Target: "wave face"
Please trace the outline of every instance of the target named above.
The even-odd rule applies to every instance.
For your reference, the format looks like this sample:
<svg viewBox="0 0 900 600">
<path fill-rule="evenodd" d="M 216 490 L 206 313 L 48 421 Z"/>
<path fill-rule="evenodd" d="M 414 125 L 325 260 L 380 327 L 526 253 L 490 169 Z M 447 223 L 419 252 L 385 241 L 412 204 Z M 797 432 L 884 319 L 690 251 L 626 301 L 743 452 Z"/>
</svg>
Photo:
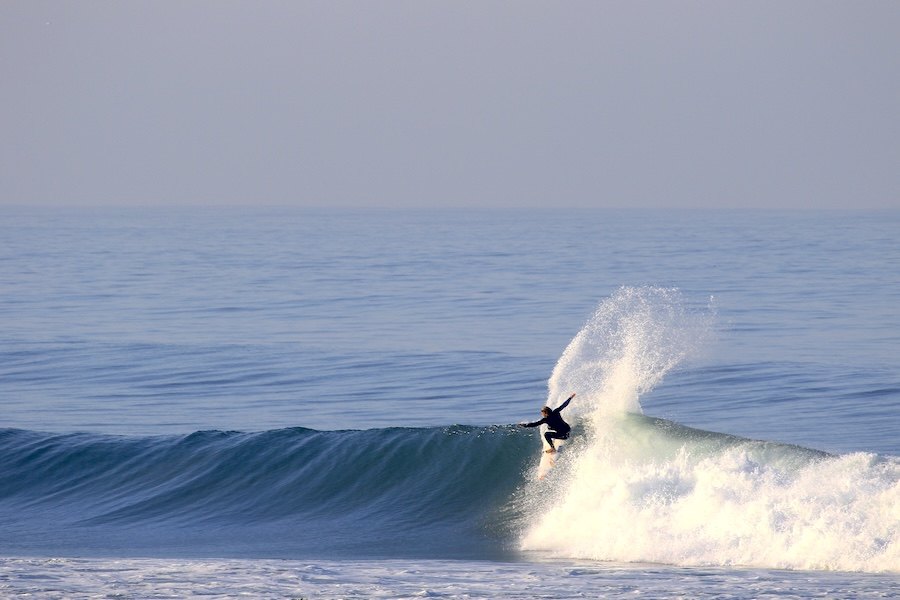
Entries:
<svg viewBox="0 0 900 600">
<path fill-rule="evenodd" d="M 516 486 L 534 449 L 533 438 L 513 427 L 480 428 L 456 427 L 323 432 L 300 428 L 251 433 L 209 431 L 174 437 L 126 438 L 88 434 L 54 435 L 9 429 L 0 431 L 0 523 L 6 533 L 0 543 L 3 552 L 38 552 L 46 546 L 59 550 L 104 554 L 110 550 L 191 555 L 220 554 L 225 547 L 230 555 L 317 556 L 484 556 L 503 550 L 489 521 Z"/>
<path fill-rule="evenodd" d="M 618 561 L 639 561 L 686 565 L 738 565 L 786 568 L 876 571 L 900 571 L 900 460 L 863 453 L 837 456 L 794 446 L 751 440 L 688 428 L 669 421 L 643 416 L 639 398 L 693 352 L 708 330 L 706 316 L 686 311 L 677 291 L 655 288 L 624 288 L 601 304 L 561 357 L 550 380 L 548 404 L 558 403 L 568 390 L 579 392 L 568 413 L 577 418 L 580 431 L 548 479 L 532 483 L 517 494 L 516 503 L 531 521 L 523 525 L 520 548 L 560 557 Z"/>
</svg>

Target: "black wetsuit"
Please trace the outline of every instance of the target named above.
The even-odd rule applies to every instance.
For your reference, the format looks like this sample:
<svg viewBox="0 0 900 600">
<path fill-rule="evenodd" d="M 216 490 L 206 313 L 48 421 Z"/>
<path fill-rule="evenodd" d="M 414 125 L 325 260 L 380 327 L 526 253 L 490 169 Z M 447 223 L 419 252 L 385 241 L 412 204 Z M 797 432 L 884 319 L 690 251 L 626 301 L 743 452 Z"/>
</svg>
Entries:
<svg viewBox="0 0 900 600">
<path fill-rule="evenodd" d="M 545 424 L 549 427 L 543 436 L 551 448 L 555 449 L 552 439 L 559 439 L 563 440 L 568 439 L 571 429 L 570 425 L 563 420 L 560 413 L 563 409 L 567 407 L 572 398 L 568 398 L 562 405 L 557 408 L 552 410 L 549 416 L 545 417 L 538 421 L 524 424 L 523 427 L 536 427 Z"/>
</svg>

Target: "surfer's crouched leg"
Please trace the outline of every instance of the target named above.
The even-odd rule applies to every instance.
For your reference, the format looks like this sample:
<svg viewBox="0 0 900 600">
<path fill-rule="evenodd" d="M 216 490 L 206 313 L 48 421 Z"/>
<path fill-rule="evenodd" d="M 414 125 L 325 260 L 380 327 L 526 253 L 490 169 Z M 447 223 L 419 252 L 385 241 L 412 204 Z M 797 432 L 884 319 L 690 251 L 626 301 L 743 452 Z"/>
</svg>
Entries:
<svg viewBox="0 0 900 600">
<path fill-rule="evenodd" d="M 555 452 L 556 450 L 553 439 L 567 440 L 569 436 L 569 432 L 560 433 L 552 430 L 547 430 L 544 435 L 545 439 L 550 447 L 550 450 L 547 452 Z"/>
</svg>

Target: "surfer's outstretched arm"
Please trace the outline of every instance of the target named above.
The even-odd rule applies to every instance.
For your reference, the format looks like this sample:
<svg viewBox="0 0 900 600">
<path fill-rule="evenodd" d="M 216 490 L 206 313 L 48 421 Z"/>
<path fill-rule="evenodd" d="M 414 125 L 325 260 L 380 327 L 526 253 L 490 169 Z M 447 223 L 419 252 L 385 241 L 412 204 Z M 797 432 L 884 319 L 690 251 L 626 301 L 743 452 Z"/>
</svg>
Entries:
<svg viewBox="0 0 900 600">
<path fill-rule="evenodd" d="M 565 401 L 565 402 L 556 409 L 555 408 L 556 412 L 557 412 L 561 411 L 568 406 L 571 401 L 576 395 L 576 393 L 572 393 Z"/>
</svg>

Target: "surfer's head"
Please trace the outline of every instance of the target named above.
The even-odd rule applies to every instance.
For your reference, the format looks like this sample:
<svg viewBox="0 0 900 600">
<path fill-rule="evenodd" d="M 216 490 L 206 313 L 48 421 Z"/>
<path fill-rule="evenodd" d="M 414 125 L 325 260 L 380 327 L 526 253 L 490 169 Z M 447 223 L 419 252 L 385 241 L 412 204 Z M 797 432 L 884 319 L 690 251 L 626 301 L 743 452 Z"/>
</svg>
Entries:
<svg viewBox="0 0 900 600">
<path fill-rule="evenodd" d="M 543 406 L 541 410 L 541 414 L 546 417 L 550 415 L 552 411 L 549 406 Z"/>
</svg>

